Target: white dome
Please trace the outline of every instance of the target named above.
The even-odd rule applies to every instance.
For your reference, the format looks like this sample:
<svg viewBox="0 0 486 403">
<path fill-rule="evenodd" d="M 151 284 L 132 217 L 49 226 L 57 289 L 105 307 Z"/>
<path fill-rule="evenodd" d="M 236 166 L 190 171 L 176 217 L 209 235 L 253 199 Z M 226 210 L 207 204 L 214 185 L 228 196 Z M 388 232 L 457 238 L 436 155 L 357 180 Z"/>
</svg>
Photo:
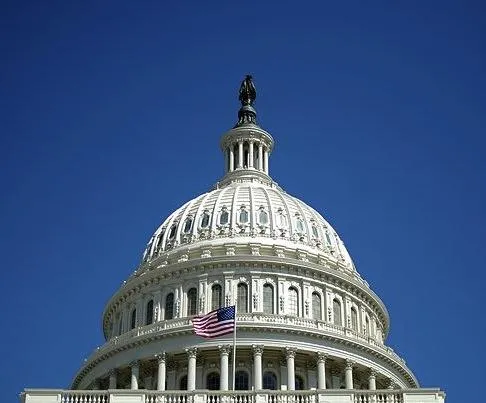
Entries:
<svg viewBox="0 0 486 403">
<path fill-rule="evenodd" d="M 254 179 L 247 182 L 235 182 L 201 195 L 190 201 L 169 215 L 153 234 L 144 254 L 144 261 L 152 261 L 166 252 L 190 244 L 202 242 L 213 243 L 219 240 L 230 238 L 232 242 L 239 244 L 258 241 L 267 245 L 290 247 L 296 249 L 304 249 L 315 254 L 324 254 L 339 261 L 350 270 L 354 270 L 354 265 L 343 243 L 332 227 L 320 214 L 303 202 L 287 193 L 274 183 L 267 185 Z"/>
</svg>

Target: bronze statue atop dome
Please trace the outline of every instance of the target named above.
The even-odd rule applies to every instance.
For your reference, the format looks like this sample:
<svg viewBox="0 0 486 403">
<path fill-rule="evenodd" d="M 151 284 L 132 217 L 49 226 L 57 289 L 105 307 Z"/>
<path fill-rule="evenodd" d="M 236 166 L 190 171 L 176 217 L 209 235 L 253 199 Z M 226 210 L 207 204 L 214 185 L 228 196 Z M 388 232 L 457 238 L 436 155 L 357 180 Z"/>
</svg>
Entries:
<svg viewBox="0 0 486 403">
<path fill-rule="evenodd" d="M 239 92 L 239 99 L 243 106 L 246 105 L 253 105 L 254 102 L 256 98 L 256 89 L 254 84 L 252 80 L 252 76 L 250 75 L 246 75 L 245 79 L 242 81 Z"/>
<path fill-rule="evenodd" d="M 246 75 L 240 86 L 239 93 L 239 99 L 242 105 L 238 113 L 238 122 L 235 127 L 236 127 L 248 124 L 256 124 L 256 112 L 254 108 L 253 109 L 253 104 L 256 98 L 256 89 L 252 79 L 252 75 Z"/>
</svg>

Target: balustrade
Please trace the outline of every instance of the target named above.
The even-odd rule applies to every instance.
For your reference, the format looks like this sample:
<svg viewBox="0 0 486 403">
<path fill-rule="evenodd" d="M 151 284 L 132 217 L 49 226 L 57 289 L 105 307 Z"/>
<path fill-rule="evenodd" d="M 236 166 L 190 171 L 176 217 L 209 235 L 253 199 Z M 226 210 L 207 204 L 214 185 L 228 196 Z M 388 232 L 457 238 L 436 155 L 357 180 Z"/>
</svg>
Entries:
<svg viewBox="0 0 486 403">
<path fill-rule="evenodd" d="M 78 391 L 74 390 L 72 391 L 63 391 L 60 396 L 60 403 L 109 403 L 109 391 Z"/>
<path fill-rule="evenodd" d="M 112 390 L 104 391 L 27 389 L 21 396 L 21 402 L 26 403 L 101 403 L 123 402 L 132 403 L 138 402 L 153 403 L 316 403 L 324 401 L 330 403 L 347 401 L 354 403 L 404 403 L 408 401 L 418 401 L 430 403 L 444 403 L 445 394 L 437 389 L 373 390 L 345 390 L 331 389 L 325 390 L 285 391 L 281 390 L 275 391 L 266 390 L 256 391 L 210 391 L 206 390 L 184 391 L 119 390 Z"/>
<path fill-rule="evenodd" d="M 313 329 L 320 331 L 324 331 L 355 339 L 368 344 L 388 355 L 400 362 L 405 363 L 405 361 L 394 352 L 393 349 L 370 337 L 350 329 L 327 322 L 321 320 L 285 315 L 266 314 L 259 312 L 254 313 L 237 314 L 237 321 L 242 327 L 246 323 L 264 323 L 276 325 L 294 326 L 298 328 Z M 175 329 L 182 330 L 191 330 L 191 323 L 189 318 L 175 318 L 175 319 L 153 323 L 149 325 L 136 328 L 113 338 L 103 346 L 97 348 L 92 354 L 90 359 L 105 354 L 112 349 L 121 344 L 129 342 L 133 338 L 140 337 L 150 334 L 155 334 Z"/>
</svg>

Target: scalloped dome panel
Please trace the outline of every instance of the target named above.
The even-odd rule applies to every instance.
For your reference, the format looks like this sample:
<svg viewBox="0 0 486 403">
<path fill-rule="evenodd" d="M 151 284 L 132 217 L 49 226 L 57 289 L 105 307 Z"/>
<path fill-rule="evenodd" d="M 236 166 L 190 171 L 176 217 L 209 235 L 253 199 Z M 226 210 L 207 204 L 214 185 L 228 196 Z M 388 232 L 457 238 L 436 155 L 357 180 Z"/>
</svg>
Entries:
<svg viewBox="0 0 486 403">
<path fill-rule="evenodd" d="M 227 186 L 205 193 L 186 203 L 170 215 L 159 227 L 151 238 L 144 253 L 143 261 L 150 261 L 165 252 L 182 246 L 212 239 L 231 238 L 231 242 L 240 243 L 247 243 L 256 238 L 261 242 L 266 238 L 269 244 L 274 244 L 276 240 L 288 242 L 297 248 L 302 244 L 338 258 L 354 270 L 352 260 L 339 236 L 321 215 L 302 201 L 288 194 L 276 186 L 269 186 L 259 183 L 233 183 Z"/>
</svg>

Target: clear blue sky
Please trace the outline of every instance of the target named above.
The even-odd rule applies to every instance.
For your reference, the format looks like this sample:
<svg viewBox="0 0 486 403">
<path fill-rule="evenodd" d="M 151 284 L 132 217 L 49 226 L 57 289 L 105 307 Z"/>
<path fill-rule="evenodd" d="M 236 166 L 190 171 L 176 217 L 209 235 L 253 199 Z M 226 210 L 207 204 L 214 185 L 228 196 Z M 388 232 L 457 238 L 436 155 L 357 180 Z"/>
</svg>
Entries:
<svg viewBox="0 0 486 403">
<path fill-rule="evenodd" d="M 236 122 L 238 85 L 245 74 L 253 73 L 258 91 L 257 108 L 261 125 L 273 134 L 277 144 L 270 164 L 271 174 L 286 190 L 320 211 L 341 234 L 361 273 L 388 306 L 392 321 L 389 342 L 405 359 L 424 387 L 438 386 L 446 390 L 449 403 L 473 401 L 484 381 L 486 218 L 485 110 L 486 106 L 486 13 L 484 2 L 461 1 L 355 2 L 254 2 L 3 1 L 1 14 L 0 113 L 0 252 L 2 256 L 0 302 L 2 313 L 0 340 L 2 402 L 14 402 L 23 387 L 67 387 L 83 359 L 102 341 L 101 315 L 105 302 L 137 265 L 147 239 L 164 217 L 184 202 L 209 189 L 222 176 L 223 162 L 218 138 Z"/>
</svg>

